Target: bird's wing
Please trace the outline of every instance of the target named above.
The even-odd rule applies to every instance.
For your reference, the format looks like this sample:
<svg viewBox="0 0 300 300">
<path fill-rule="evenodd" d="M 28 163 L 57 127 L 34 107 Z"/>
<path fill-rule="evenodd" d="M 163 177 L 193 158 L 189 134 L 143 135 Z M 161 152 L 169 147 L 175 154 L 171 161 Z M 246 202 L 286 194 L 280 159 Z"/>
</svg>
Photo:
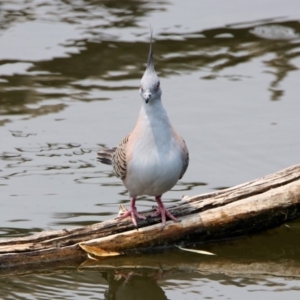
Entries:
<svg viewBox="0 0 300 300">
<path fill-rule="evenodd" d="M 126 177 L 127 162 L 126 159 L 126 149 L 128 141 L 130 134 L 128 134 L 122 141 L 119 145 L 114 152 L 112 156 L 112 164 L 117 177 L 123 179 Z"/>
<path fill-rule="evenodd" d="M 185 173 L 188 167 L 189 163 L 189 154 L 188 149 L 184 140 L 176 131 L 173 127 L 173 135 L 175 139 L 180 146 L 181 150 L 182 165 L 182 169 L 180 174 L 179 179 L 181 179 Z"/>
<path fill-rule="evenodd" d="M 185 173 L 188 167 L 189 163 L 189 154 L 185 141 L 181 138 L 182 155 L 182 159 L 183 165 L 181 173 L 179 179 L 181 179 Z"/>
<path fill-rule="evenodd" d="M 116 148 L 108 149 L 109 148 L 104 148 L 99 151 L 98 150 L 97 157 L 97 161 L 104 164 L 111 165 L 112 165 L 112 158 L 114 151 L 115 153 Z"/>
</svg>

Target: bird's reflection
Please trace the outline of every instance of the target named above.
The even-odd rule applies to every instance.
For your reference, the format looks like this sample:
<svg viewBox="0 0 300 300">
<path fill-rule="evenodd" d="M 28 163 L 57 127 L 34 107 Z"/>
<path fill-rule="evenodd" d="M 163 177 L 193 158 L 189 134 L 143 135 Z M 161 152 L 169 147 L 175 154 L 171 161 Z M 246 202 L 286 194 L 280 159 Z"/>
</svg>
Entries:
<svg viewBox="0 0 300 300">
<path fill-rule="evenodd" d="M 162 271 L 154 272 L 149 273 L 144 271 L 138 272 L 132 271 L 128 272 L 118 271 L 110 271 L 101 273 L 108 283 L 108 288 L 105 292 L 104 296 L 106 300 L 115 300 L 119 299 L 126 300 L 132 300 L 139 299 L 148 300 L 152 299 L 158 300 L 167 299 L 166 295 L 162 288 L 158 285 L 158 281 L 162 276 Z"/>
</svg>

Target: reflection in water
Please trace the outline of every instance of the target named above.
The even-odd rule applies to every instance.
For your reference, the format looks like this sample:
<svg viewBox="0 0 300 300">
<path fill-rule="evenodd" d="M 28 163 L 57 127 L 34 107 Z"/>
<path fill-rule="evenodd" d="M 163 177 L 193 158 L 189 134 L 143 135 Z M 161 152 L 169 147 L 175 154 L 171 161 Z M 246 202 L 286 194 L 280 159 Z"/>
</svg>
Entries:
<svg viewBox="0 0 300 300">
<path fill-rule="evenodd" d="M 227 22 L 214 23 L 223 13 L 216 10 L 207 29 L 201 22 L 201 0 L 199 3 L 199 25 L 190 31 L 190 11 L 180 12 L 180 19 L 168 13 L 177 5 L 176 1 L 97 1 L 85 0 L 67 1 L 12 0 L 0 2 L 0 140 L 1 237 L 16 237 L 48 229 L 91 224 L 116 215 L 117 204 L 127 201 L 126 191 L 107 169 L 101 168 L 96 164 L 95 155 L 99 147 L 118 140 L 118 128 L 98 137 L 99 121 L 104 118 L 105 129 L 126 115 L 115 115 L 117 105 L 122 112 L 130 109 L 123 104 L 136 91 L 145 68 L 144 64 L 149 42 L 149 22 L 154 28 L 156 70 L 165 83 L 171 78 L 173 83 L 166 88 L 166 94 L 177 84 L 189 89 L 192 80 L 200 87 L 180 97 L 194 99 L 196 102 L 184 102 L 184 110 L 191 114 L 197 110 L 202 113 L 182 123 L 195 150 L 193 159 L 194 173 L 186 182 L 180 182 L 168 195 L 167 201 L 174 203 L 184 194 L 219 189 L 234 182 L 241 182 L 239 173 L 235 175 L 219 170 L 221 165 L 236 165 L 238 155 L 243 151 L 242 170 L 246 164 L 261 169 L 266 159 L 271 166 L 287 166 L 290 148 L 298 153 L 297 134 L 293 135 L 291 130 L 282 131 L 292 118 L 280 119 L 272 109 L 279 104 L 281 109 L 292 104 L 288 100 L 294 97 L 297 104 L 285 112 L 290 113 L 298 108 L 298 96 L 286 97 L 291 92 L 289 84 L 298 92 L 298 77 L 294 75 L 299 68 L 300 44 L 300 24 L 298 18 L 274 18 L 221 26 Z M 278 231 L 220 245 L 206 246 L 207 250 L 219 254 L 214 260 L 179 252 L 171 263 L 172 254 L 160 254 L 153 264 L 135 254 L 133 260 L 112 262 L 104 260 L 100 266 L 77 269 L 80 263 L 52 270 L 49 266 L 40 273 L 0 278 L 0 299 L 112 299 L 134 299 L 136 294 L 154 299 L 227 299 L 280 298 L 299 299 L 299 248 L 298 237 L 299 221 L 289 227 L 283 227 Z M 229 102 L 233 81 L 238 85 L 249 84 L 253 99 L 259 99 L 252 108 L 240 94 L 240 104 Z M 281 161 L 272 151 L 273 140 L 279 140 Z M 210 178 L 202 168 L 210 169 L 216 159 L 217 169 Z M 257 128 L 250 131 L 262 111 L 272 111 L 263 115 Z M 148 208 L 152 205 L 142 196 L 138 206 Z M 236 123 L 224 123 L 233 116 L 232 111 L 240 116 Z M 221 173 L 222 180 L 211 183 L 216 173 Z M 180 121 L 183 106 L 174 111 Z M 79 129 L 89 127 L 90 139 L 85 139 L 86 132 Z M 226 120 L 216 125 L 214 115 Z M 271 128 L 263 127 L 265 123 L 278 125 Z M 278 100 L 266 106 L 266 99 Z M 283 13 L 276 8 L 273 17 Z M 230 176 L 235 176 L 229 183 L 224 179 Z M 249 114 L 255 122 L 249 124 Z M 239 110 L 238 105 L 243 105 L 245 110 Z M 108 139 L 114 133 L 116 140 Z M 212 147 L 215 155 L 209 156 Z M 161 277 L 158 270 L 165 270 Z M 258 136 L 255 131 L 265 133 Z M 226 81 L 226 87 L 219 84 Z M 226 141 L 230 144 L 226 151 Z"/>
<path fill-rule="evenodd" d="M 252 276 L 242 275 L 238 276 L 222 274 L 222 270 L 218 273 L 212 273 L 208 271 L 203 272 L 183 271 L 170 270 L 166 275 L 159 275 L 163 272 L 156 269 L 131 271 L 125 269 L 116 271 L 100 269 L 92 271 L 86 270 L 79 272 L 73 269 L 62 269 L 57 271 L 53 274 L 28 275 L 19 277 L 18 276 L 1 278 L 0 289 L 0 295 L 1 299 L 26 299 L 30 300 L 53 299 L 104 299 L 108 300 L 163 299 L 227 299 L 230 297 L 232 299 L 251 299 L 260 295 L 272 296 L 280 291 L 282 292 L 278 295 L 287 293 L 292 296 L 288 299 L 296 299 L 299 292 L 299 279 L 285 279 L 282 281 L 275 277 L 264 275 Z M 251 298 L 248 298 L 249 293 L 251 293 Z"/>
<path fill-rule="evenodd" d="M 160 273 L 155 274 L 147 272 L 133 272 L 135 271 L 127 272 L 114 271 L 112 272 L 106 272 L 101 275 L 107 280 L 108 284 L 108 288 L 104 295 L 106 300 L 118 299 L 129 300 L 135 300 L 140 299 L 151 300 L 155 299 L 160 300 L 167 299 L 167 298 L 162 288 L 158 285 L 157 280 Z"/>
<path fill-rule="evenodd" d="M 7 59 L 8 52 L 0 53 L 0 127 L 18 120 L 29 120 L 43 116 L 42 123 L 49 123 L 44 128 L 55 129 L 54 138 L 43 140 L 43 132 L 28 130 L 21 125 L 16 129 L 11 129 L 10 134 L 15 138 L 29 140 L 25 142 L 13 142 L 9 150 L 0 150 L 0 186 L 7 186 L 10 178 L 27 177 L 38 175 L 56 176 L 68 174 L 75 183 L 79 183 L 118 188 L 117 194 L 122 196 L 126 193 L 118 182 L 112 179 L 113 173 L 99 168 L 93 156 L 98 147 L 97 142 L 107 142 L 94 139 L 94 144 L 86 146 L 81 143 L 81 137 L 76 136 L 76 128 L 66 133 L 60 133 L 61 123 L 69 119 L 65 116 L 53 119 L 44 119 L 49 115 L 56 115 L 80 102 L 102 101 L 114 99 L 117 91 L 137 90 L 137 86 L 144 71 L 145 54 L 148 49 L 149 28 L 139 28 L 138 19 L 152 12 L 165 11 L 171 3 L 164 1 L 127 1 L 123 3 L 100 1 L 78 1 L 68 2 L 57 0 L 47 4 L 42 4 L 38 1 L 26 2 L 16 0 L 0 4 L 3 21 L 0 25 L 1 30 L 6 33 L 8 29 L 17 27 L 24 22 L 29 22 L 38 29 L 39 23 L 47 21 L 48 26 L 59 23 L 62 27 L 67 24 L 76 30 L 77 34 L 68 39 L 63 39 L 59 52 L 42 59 L 30 55 L 24 59 Z M 190 32 L 179 32 L 167 30 L 154 36 L 158 41 L 155 45 L 156 67 L 160 77 L 181 76 L 187 73 L 201 71 L 200 79 L 214 81 L 220 78 L 230 81 L 249 81 L 252 77 L 238 68 L 256 59 L 262 63 L 262 72 L 272 74 L 274 79 L 268 84 L 272 100 L 280 100 L 286 92 L 280 86 L 284 79 L 297 68 L 295 61 L 300 56 L 299 43 L 300 26 L 298 20 L 267 19 L 230 25 L 216 28 L 197 30 Z M 174 192 L 195 190 L 209 184 L 195 181 L 181 182 L 174 188 Z M 230 74 L 222 74 L 223 70 L 229 70 Z M 9 195 L 19 195 L 17 190 Z M 222 188 L 222 184 L 218 184 L 215 189 Z M 112 212 L 101 212 L 106 216 Z M 53 35 L 53 43 L 58 42 Z M 20 44 L 24 42 L 19 35 Z M 88 112 L 84 119 L 88 120 Z M 16 51 L 14 47 L 9 52 Z M 58 143 L 58 136 L 62 137 Z"/>
<path fill-rule="evenodd" d="M 115 27 L 120 28 L 133 26 L 137 26 L 137 20 L 155 10 L 164 10 L 168 2 L 162 0 L 149 2 L 129 0 L 125 2 L 107 1 L 80 0 L 76 1 L 67 1 L 55 0 L 48 3 L 41 4 L 40 1 L 35 1 L 25 2 L 21 0 L 12 0 L 10 1 L 2 1 L 0 5 L 2 16 L 5 21 L 0 23 L 0 27 L 2 30 L 10 27 L 15 22 L 22 22 L 36 20 L 61 22 L 89 25 L 91 20 L 97 20 L 103 28 L 110 27 Z M 85 31 L 93 33 L 93 28 L 86 27 Z"/>
<path fill-rule="evenodd" d="M 0 269 L 0 299 L 46 299 L 53 298 L 64 299 L 68 297 L 79 299 L 190 299 L 208 298 L 219 299 L 228 299 L 231 295 L 231 299 L 250 299 L 264 295 L 268 298 L 280 291 L 279 298 L 284 294 L 291 296 L 287 299 L 298 299 L 300 276 L 300 249 L 298 241 L 294 237 L 298 235 L 300 229 L 298 221 L 293 221 L 289 225 L 255 236 L 219 244 L 201 245 L 196 247 L 218 254 L 214 256 L 208 256 L 177 250 L 167 250 L 153 254 L 140 255 L 136 253 L 130 256 L 119 256 L 96 260 L 91 258 L 83 261 L 47 263 L 19 269 Z M 277 244 L 280 239 L 281 245 Z"/>
<path fill-rule="evenodd" d="M 19 74 L 6 75 L 0 71 L 1 88 L 0 95 L 0 110 L 2 115 L 27 114 L 34 116 L 57 112 L 62 110 L 68 105 L 64 98 L 86 101 L 99 100 L 99 94 L 93 99 L 90 94 L 94 91 L 106 91 L 136 89 L 136 85 L 144 70 L 145 53 L 148 46 L 146 41 L 127 42 L 113 37 L 103 36 L 99 30 L 105 30 L 107 25 L 99 23 L 93 28 L 81 26 L 93 36 L 93 42 L 89 39 L 72 40 L 65 47 L 79 48 L 76 53 L 70 53 L 65 57 L 56 57 L 46 60 L 34 61 Z M 299 54 L 299 40 L 300 26 L 298 21 L 283 21 L 279 23 L 275 21 L 266 23 L 260 26 L 241 24 L 224 27 L 190 33 L 175 34 L 182 39 L 173 39 L 174 33 L 166 33 L 156 37 L 159 41 L 155 47 L 158 57 L 156 67 L 161 77 L 179 74 L 202 69 L 209 73 L 201 78 L 216 78 L 221 70 L 242 65 L 256 58 L 271 54 L 272 58 L 264 60 L 265 72 L 273 74 L 275 78 L 270 84 L 269 89 L 272 93 L 271 100 L 279 100 L 285 92 L 278 87 L 285 77 L 292 71 L 297 69 L 293 61 Z M 0 66 L 11 65 L 19 62 L 8 61 L 0 57 Z M 45 99 L 53 100 L 59 99 L 61 103 L 48 105 L 42 104 Z M 230 75 L 227 80 L 234 80 L 244 78 L 239 74 Z M 128 15 L 137 13 L 136 2 L 132 2 L 131 11 Z M 35 108 L 30 108 L 27 104 L 36 104 L 42 103 Z M 105 13 L 115 14 L 114 10 L 108 9 Z M 100 99 L 110 99 L 109 93 Z M 113 22 L 110 26 L 122 26 Z M 141 6 L 147 5 L 143 2 L 139 2 Z M 139 11 L 148 11 L 141 7 Z M 87 8 L 93 9 L 95 4 Z M 134 79 L 134 85 L 129 81 Z M 117 82 L 122 82 L 121 87 Z M 106 1 L 101 5 L 107 5 Z M 75 14 L 73 21 L 77 19 Z"/>
<path fill-rule="evenodd" d="M 4 238 L 15 238 L 24 236 L 28 236 L 29 233 L 27 228 L 23 228 L 7 227 L 1 227 L 0 230 L 0 236 Z M 31 234 L 35 233 L 43 231 L 42 230 L 42 228 L 31 228 L 30 231 Z M 11 223 L 23 221 L 21 222 L 26 222 L 30 220 L 24 219 L 22 220 L 18 219 L 16 220 L 9 220 L 10 222 Z"/>
<path fill-rule="evenodd" d="M 273 40 L 290 40 L 294 39 L 299 38 L 299 33 L 291 27 L 279 25 L 263 25 L 261 26 L 257 26 L 251 31 L 250 32 L 258 37 Z"/>
</svg>

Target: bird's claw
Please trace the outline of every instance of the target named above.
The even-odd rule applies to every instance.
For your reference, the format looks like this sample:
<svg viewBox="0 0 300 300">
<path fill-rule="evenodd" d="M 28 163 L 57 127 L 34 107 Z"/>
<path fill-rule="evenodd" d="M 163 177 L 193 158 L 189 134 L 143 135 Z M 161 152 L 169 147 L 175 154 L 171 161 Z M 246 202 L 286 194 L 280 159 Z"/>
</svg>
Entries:
<svg viewBox="0 0 300 300">
<path fill-rule="evenodd" d="M 179 220 L 168 211 L 165 207 L 158 206 L 154 207 L 153 208 L 157 211 L 153 213 L 152 212 L 151 217 L 156 217 L 160 215 L 161 215 L 162 223 L 162 227 L 163 229 L 166 225 L 166 217 L 167 217 L 175 222 L 179 222 Z"/>
<path fill-rule="evenodd" d="M 123 213 L 120 214 L 120 211 L 118 217 L 119 219 L 123 219 L 127 217 L 131 217 L 132 223 L 133 223 L 135 227 L 137 227 L 137 223 L 136 218 L 140 219 L 144 219 L 145 221 L 146 217 L 145 216 L 137 212 L 138 211 L 133 209 L 131 210 L 127 210 Z"/>
</svg>

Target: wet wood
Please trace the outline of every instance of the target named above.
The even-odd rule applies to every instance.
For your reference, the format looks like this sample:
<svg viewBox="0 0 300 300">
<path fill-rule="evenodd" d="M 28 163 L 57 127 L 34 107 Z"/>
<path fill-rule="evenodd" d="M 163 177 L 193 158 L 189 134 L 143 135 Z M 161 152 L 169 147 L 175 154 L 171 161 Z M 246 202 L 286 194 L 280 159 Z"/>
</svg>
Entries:
<svg viewBox="0 0 300 300">
<path fill-rule="evenodd" d="M 115 252 L 122 254 L 138 252 L 156 247 L 168 246 L 180 241 L 205 242 L 226 239 L 249 234 L 277 226 L 285 222 L 300 217 L 300 164 L 281 171 L 253 181 L 224 190 L 192 197 L 185 197 L 177 204 L 168 210 L 182 221 L 176 223 L 168 221 L 166 227 L 162 230 L 159 218 L 148 218 L 139 222 L 139 230 L 135 229 L 130 220 L 119 221 L 114 219 L 84 227 L 55 231 L 48 231 L 26 237 L 0 241 L 0 268 L 9 268 L 23 264 L 27 265 L 46 262 L 62 261 L 68 259 L 82 259 L 87 256 L 83 248 L 96 255 L 107 252 Z M 149 216 L 151 212 L 147 211 L 145 215 Z"/>
</svg>

